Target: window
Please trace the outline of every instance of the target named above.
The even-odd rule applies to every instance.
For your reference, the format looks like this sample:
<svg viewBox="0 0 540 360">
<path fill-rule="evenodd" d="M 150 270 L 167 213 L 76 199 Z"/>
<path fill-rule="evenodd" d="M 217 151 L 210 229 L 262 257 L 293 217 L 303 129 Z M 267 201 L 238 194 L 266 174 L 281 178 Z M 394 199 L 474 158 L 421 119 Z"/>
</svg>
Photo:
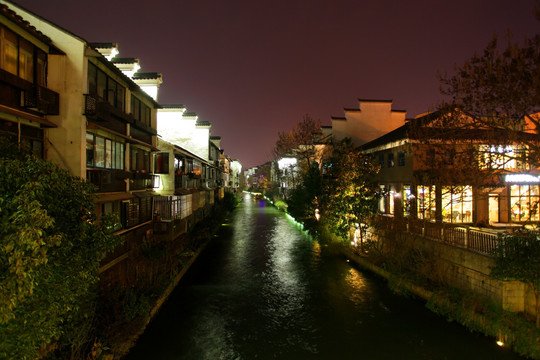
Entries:
<svg viewBox="0 0 540 360">
<path fill-rule="evenodd" d="M 379 154 L 379 164 L 381 168 L 384 168 L 385 162 L 385 158 L 384 154 Z"/>
<path fill-rule="evenodd" d="M 388 153 L 387 157 L 388 161 L 388 166 L 389 168 L 394 167 L 394 153 Z"/>
<path fill-rule="evenodd" d="M 421 185 L 417 187 L 417 215 L 419 219 L 429 219 L 427 220 L 435 219 L 436 209 L 436 188 L 434 185 L 428 186 Z"/>
<path fill-rule="evenodd" d="M 2 27 L 1 30 L 2 34 L 1 41 L 1 60 L 2 60 L 0 65 L 2 69 L 7 71 L 17 76 L 18 62 L 18 38 L 16 34 Z"/>
<path fill-rule="evenodd" d="M 86 165 L 89 167 L 116 169 L 124 170 L 124 164 L 125 144 L 90 133 L 86 133 Z"/>
<path fill-rule="evenodd" d="M 539 189 L 540 185 L 534 184 L 536 185 L 510 185 L 510 191 L 511 221 L 539 221 L 539 207 L 540 193 Z"/>
<path fill-rule="evenodd" d="M 410 214 L 411 202 L 412 196 L 411 190 L 411 186 L 406 184 L 407 185 L 403 185 L 403 191 L 402 201 L 403 215 L 405 216 L 409 216 Z"/>
<path fill-rule="evenodd" d="M 169 153 L 167 152 L 160 152 L 155 154 L 154 159 L 154 173 L 161 174 L 168 174 L 169 172 Z"/>
<path fill-rule="evenodd" d="M 30 82 L 33 82 L 34 76 L 34 48 L 32 44 L 24 40 L 20 39 L 19 44 L 19 77 Z"/>
<path fill-rule="evenodd" d="M 120 84 L 107 75 L 104 71 L 98 69 L 96 65 L 89 63 L 88 66 L 88 90 L 89 94 L 95 95 L 105 101 L 106 101 L 112 106 L 121 111 L 125 111 L 125 87 Z"/>
<path fill-rule="evenodd" d="M 508 145 L 505 146 L 501 145 L 482 145 L 479 150 L 482 158 L 483 155 L 483 160 L 480 165 L 484 168 L 499 169 L 528 169 L 527 156 L 527 152 L 526 148 L 522 146 Z"/>
<path fill-rule="evenodd" d="M 148 126 L 151 126 L 151 111 L 150 107 L 144 104 L 141 100 L 136 97 L 132 95 L 131 104 L 132 114 L 135 120 L 140 122 Z"/>
<path fill-rule="evenodd" d="M 1 26 L 0 27 L 0 68 L 29 82 L 42 86 L 46 86 L 46 76 L 47 54 L 35 46 L 30 42 L 22 38 L 13 32 Z"/>
<path fill-rule="evenodd" d="M 403 151 L 399 151 L 398 154 L 398 166 L 405 166 L 405 152 Z"/>
<path fill-rule="evenodd" d="M 131 170 L 140 172 L 144 173 L 150 171 L 150 152 L 146 150 L 132 146 L 131 151 Z"/>
<path fill-rule="evenodd" d="M 444 222 L 457 223 L 472 222 L 473 200 L 471 186 L 444 186 L 441 188 L 442 208 L 442 216 Z"/>
<path fill-rule="evenodd" d="M 382 185 L 379 185 L 380 190 L 379 199 L 379 211 L 382 213 L 386 213 L 386 189 L 385 185 L 381 184 Z"/>
<path fill-rule="evenodd" d="M 389 206 L 389 213 L 393 215 L 395 212 L 395 199 L 396 193 L 395 188 L 394 186 L 390 186 L 390 190 L 388 196 L 389 202 L 388 200 Z"/>
<path fill-rule="evenodd" d="M 175 156 L 174 163 L 175 174 L 180 175 L 183 173 L 183 159 Z"/>
</svg>

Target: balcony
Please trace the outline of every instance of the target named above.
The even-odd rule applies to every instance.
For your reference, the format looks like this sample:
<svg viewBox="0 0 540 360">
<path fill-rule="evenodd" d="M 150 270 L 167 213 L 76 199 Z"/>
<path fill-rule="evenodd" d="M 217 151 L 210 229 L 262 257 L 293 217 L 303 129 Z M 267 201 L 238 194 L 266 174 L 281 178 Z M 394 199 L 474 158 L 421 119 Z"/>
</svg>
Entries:
<svg viewBox="0 0 540 360">
<path fill-rule="evenodd" d="M 33 85 L 30 89 L 24 91 L 23 102 L 23 107 L 27 108 L 34 109 L 44 114 L 49 115 L 59 115 L 59 94 L 47 88 L 37 85 Z"/>
<path fill-rule="evenodd" d="M 85 104 L 84 115 L 88 117 L 92 121 L 98 122 L 102 126 L 114 131 L 125 133 L 126 129 L 126 125 L 125 124 L 133 120 L 131 116 L 123 111 L 114 107 L 108 102 L 93 94 L 85 94 Z"/>
<path fill-rule="evenodd" d="M 130 183 L 130 190 L 149 190 L 153 189 L 154 179 L 154 175 L 148 173 L 138 172 L 134 172 L 133 174 L 132 172 L 132 177 Z"/>
<path fill-rule="evenodd" d="M 9 107 L 26 111 L 39 115 L 59 115 L 59 94 L 45 87 L 34 84 L 4 70 L 0 69 L 0 103 Z"/>
<path fill-rule="evenodd" d="M 131 179 L 131 173 L 122 170 L 104 169 L 87 169 L 87 180 L 93 184 L 97 187 L 97 192 L 122 192 L 126 191 L 126 179 Z"/>
<path fill-rule="evenodd" d="M 195 178 L 190 175 L 182 174 L 184 175 L 175 175 L 175 189 L 194 189 L 198 188 L 201 182 L 200 177 L 199 175 L 199 178 Z"/>
</svg>

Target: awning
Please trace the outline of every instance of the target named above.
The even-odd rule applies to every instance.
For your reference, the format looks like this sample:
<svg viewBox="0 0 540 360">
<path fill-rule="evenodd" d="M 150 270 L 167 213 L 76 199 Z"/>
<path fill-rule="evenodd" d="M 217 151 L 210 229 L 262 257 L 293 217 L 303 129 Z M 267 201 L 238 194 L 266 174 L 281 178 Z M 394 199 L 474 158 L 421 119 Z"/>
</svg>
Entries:
<svg viewBox="0 0 540 360">
<path fill-rule="evenodd" d="M 44 126 L 44 127 L 55 128 L 58 126 L 44 118 L 16 109 L 11 108 L 4 105 L 0 105 L 0 112 L 15 116 L 19 118 L 36 122 Z"/>
</svg>

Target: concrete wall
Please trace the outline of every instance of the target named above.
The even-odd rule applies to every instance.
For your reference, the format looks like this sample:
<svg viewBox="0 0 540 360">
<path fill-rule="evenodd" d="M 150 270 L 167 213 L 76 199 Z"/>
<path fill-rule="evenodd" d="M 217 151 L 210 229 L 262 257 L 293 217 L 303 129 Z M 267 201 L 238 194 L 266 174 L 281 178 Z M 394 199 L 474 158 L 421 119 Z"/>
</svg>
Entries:
<svg viewBox="0 0 540 360">
<path fill-rule="evenodd" d="M 454 246 L 450 246 L 443 243 L 407 233 L 399 233 L 395 241 L 412 242 L 414 248 L 424 251 L 436 258 L 436 270 L 449 285 L 462 289 L 471 291 L 488 297 L 508 311 L 517 312 L 524 312 L 535 317 L 536 310 L 534 293 L 530 287 L 518 281 L 502 281 L 491 278 L 489 274 L 495 263 L 493 258 Z"/>
</svg>

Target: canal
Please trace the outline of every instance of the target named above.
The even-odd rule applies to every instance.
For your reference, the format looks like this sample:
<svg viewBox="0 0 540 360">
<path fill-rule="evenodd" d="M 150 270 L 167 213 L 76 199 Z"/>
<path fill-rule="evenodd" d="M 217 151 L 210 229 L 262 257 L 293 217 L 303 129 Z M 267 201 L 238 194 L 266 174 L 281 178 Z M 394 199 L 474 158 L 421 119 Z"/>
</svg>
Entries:
<svg viewBox="0 0 540 360">
<path fill-rule="evenodd" d="M 382 279 L 358 269 L 341 257 L 329 254 L 326 248 L 305 234 L 295 222 L 262 200 L 255 200 L 245 194 L 242 203 L 188 272 L 126 358 L 130 360 L 139 359 L 404 359 L 522 359 L 507 349 L 498 347 L 493 339 L 469 331 L 460 325 L 448 322 L 427 310 L 422 302 L 393 294 Z"/>
</svg>

